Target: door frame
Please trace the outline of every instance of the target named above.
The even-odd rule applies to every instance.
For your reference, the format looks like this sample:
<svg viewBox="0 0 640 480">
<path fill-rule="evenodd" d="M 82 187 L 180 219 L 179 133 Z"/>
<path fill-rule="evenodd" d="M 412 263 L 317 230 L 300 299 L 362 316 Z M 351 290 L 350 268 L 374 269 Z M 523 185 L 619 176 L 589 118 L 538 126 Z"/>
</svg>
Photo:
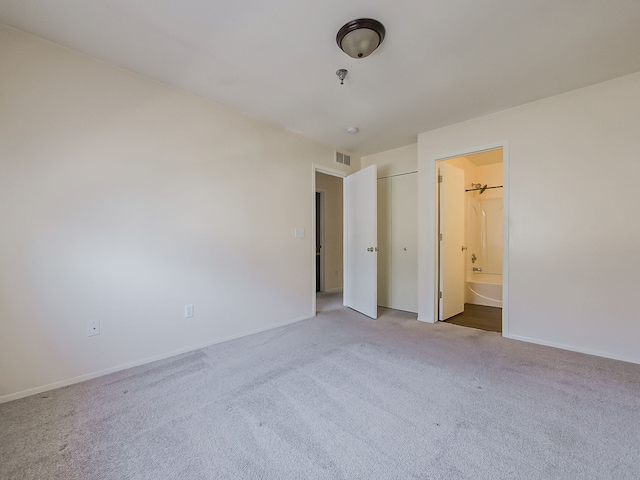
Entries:
<svg viewBox="0 0 640 480">
<path fill-rule="evenodd" d="M 509 194 L 510 190 L 509 173 L 509 146 L 507 140 L 474 148 L 467 148 L 442 156 L 432 158 L 432 166 L 434 174 L 434 192 L 439 192 L 438 177 L 439 162 L 459 157 L 480 153 L 491 150 L 502 149 L 503 155 L 503 221 L 502 230 L 503 243 L 502 296 L 502 337 L 509 337 L 509 311 L 508 307 L 509 275 Z M 440 247 L 438 239 L 440 200 L 436 193 L 435 209 L 434 214 L 436 235 L 432 256 L 434 263 L 434 274 L 435 286 L 433 294 L 434 302 L 433 323 L 438 322 L 439 306 L 439 286 L 440 270 L 439 263 Z"/>
<path fill-rule="evenodd" d="M 311 244 L 311 258 L 313 267 L 312 270 L 311 309 L 313 317 L 317 314 L 316 307 L 316 289 L 315 285 L 316 279 L 316 271 L 315 267 L 316 261 L 316 248 L 315 244 L 316 232 L 316 210 L 315 206 L 316 190 L 316 173 L 321 173 L 332 176 L 338 177 L 344 180 L 349 174 L 345 172 L 320 165 L 312 164 L 312 187 L 311 191 L 312 197 L 312 237 L 314 240 Z M 343 267 L 346 271 L 347 252 L 344 244 L 346 235 L 343 228 Z M 346 222 L 346 203 L 343 198 L 343 222 Z M 343 279 L 345 278 L 346 272 L 343 272 Z"/>
</svg>

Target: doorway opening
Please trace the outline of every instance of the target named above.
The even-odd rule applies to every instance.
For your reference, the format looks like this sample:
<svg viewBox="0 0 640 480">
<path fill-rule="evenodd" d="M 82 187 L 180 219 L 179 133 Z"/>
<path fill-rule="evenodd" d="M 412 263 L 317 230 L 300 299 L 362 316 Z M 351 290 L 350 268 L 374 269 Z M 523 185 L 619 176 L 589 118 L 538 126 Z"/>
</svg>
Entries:
<svg viewBox="0 0 640 480">
<path fill-rule="evenodd" d="M 504 228 L 504 166 L 503 147 L 478 152 L 438 161 L 438 204 L 437 213 L 438 235 L 438 320 L 463 326 L 498 332 L 503 332 L 503 274 L 506 255 L 503 248 Z"/>
<path fill-rule="evenodd" d="M 321 297 L 331 296 L 332 300 L 338 295 L 342 301 L 344 274 L 344 224 L 343 173 L 321 168 L 314 167 L 314 217 L 313 221 L 314 231 L 314 248 L 313 252 L 314 260 L 314 278 L 313 311 L 316 313 L 317 299 Z"/>
<path fill-rule="evenodd" d="M 315 268 L 316 278 L 315 287 L 316 285 L 316 293 L 321 292 L 325 290 L 324 283 L 325 266 L 324 257 L 324 252 L 323 247 L 325 243 L 324 219 L 325 209 L 325 191 L 316 189 L 315 200 L 315 213 L 316 217 L 315 224 L 315 234 L 316 256 Z"/>
</svg>

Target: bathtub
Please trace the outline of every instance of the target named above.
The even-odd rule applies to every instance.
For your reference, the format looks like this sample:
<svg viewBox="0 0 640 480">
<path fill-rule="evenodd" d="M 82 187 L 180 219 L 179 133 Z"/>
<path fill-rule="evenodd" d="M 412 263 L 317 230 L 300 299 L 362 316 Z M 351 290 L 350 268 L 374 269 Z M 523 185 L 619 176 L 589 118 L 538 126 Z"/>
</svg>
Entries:
<svg viewBox="0 0 640 480">
<path fill-rule="evenodd" d="M 466 303 L 496 307 L 502 307 L 502 274 L 467 272 L 465 298 Z"/>
</svg>

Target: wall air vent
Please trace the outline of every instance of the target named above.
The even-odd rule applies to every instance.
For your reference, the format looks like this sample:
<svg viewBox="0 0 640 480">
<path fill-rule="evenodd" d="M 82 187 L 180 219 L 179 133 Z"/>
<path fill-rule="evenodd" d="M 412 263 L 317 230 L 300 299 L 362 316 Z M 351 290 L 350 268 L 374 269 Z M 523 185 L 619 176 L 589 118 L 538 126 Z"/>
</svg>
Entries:
<svg viewBox="0 0 640 480">
<path fill-rule="evenodd" d="M 335 162 L 349 166 L 350 166 L 350 156 L 336 151 Z"/>
</svg>

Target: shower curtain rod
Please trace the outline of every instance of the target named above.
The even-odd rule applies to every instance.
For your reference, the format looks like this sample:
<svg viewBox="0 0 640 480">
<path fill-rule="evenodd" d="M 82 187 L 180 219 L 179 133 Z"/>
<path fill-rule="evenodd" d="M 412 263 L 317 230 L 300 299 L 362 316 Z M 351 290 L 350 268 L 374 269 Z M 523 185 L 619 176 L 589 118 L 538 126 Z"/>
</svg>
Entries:
<svg viewBox="0 0 640 480">
<path fill-rule="evenodd" d="M 466 189 L 465 192 L 476 191 L 481 190 L 485 191 L 483 190 L 498 188 L 503 188 L 502 184 L 498 186 L 484 187 L 484 188 L 482 187 L 470 189 Z"/>
</svg>

